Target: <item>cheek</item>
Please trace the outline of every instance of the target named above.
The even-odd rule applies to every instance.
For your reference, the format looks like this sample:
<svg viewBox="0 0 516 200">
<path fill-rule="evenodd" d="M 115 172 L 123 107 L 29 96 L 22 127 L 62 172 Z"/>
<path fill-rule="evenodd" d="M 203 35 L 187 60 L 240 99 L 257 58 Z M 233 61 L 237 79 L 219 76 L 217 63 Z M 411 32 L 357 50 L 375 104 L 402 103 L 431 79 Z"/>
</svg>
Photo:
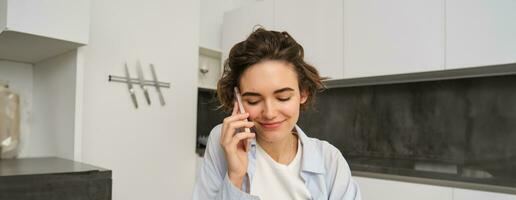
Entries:
<svg viewBox="0 0 516 200">
<path fill-rule="evenodd" d="M 260 109 L 261 110 L 259 106 L 255 106 L 249 107 L 250 106 L 243 108 L 245 109 L 248 114 L 249 112 L 249 118 L 251 121 L 255 121 L 254 119 L 258 117 L 260 113 Z"/>
<path fill-rule="evenodd" d="M 281 106 L 280 112 L 284 113 L 283 114 L 288 116 L 291 117 L 295 116 L 299 114 L 300 104 L 294 101 L 289 101 L 291 102 L 286 103 Z"/>
</svg>

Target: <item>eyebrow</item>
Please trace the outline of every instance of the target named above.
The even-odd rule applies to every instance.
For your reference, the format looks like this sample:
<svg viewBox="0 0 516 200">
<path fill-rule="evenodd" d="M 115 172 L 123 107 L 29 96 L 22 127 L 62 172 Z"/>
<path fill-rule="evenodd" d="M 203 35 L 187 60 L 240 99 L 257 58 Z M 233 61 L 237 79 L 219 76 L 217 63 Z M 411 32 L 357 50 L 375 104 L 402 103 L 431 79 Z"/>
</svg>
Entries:
<svg viewBox="0 0 516 200">
<path fill-rule="evenodd" d="M 279 89 L 275 91 L 274 90 L 274 94 L 280 93 L 288 91 L 293 91 L 295 90 L 289 87 L 284 87 L 286 88 Z M 242 97 L 247 96 L 262 96 L 258 93 L 252 92 L 246 92 L 242 94 Z"/>
</svg>

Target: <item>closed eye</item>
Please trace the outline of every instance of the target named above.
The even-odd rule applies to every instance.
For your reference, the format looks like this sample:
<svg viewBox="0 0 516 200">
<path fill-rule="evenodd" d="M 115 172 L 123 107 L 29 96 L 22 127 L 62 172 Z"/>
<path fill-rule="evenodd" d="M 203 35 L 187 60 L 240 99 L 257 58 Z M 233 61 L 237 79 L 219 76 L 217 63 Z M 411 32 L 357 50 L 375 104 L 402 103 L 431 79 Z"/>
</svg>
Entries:
<svg viewBox="0 0 516 200">
<path fill-rule="evenodd" d="M 260 102 L 258 101 L 248 101 L 246 102 L 250 105 L 255 105 Z"/>
</svg>

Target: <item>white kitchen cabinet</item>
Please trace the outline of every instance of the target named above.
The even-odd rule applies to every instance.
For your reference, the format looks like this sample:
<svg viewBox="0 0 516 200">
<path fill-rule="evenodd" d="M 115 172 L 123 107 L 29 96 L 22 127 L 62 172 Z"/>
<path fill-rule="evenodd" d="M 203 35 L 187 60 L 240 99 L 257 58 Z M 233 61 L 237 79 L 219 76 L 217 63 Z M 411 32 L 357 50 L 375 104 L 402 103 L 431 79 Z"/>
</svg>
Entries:
<svg viewBox="0 0 516 200">
<path fill-rule="evenodd" d="M 359 185 L 363 199 L 372 200 L 383 200 L 387 199 L 406 200 L 437 200 L 435 199 L 444 200 L 452 200 L 452 188 L 421 184 L 412 183 L 388 180 L 361 177 L 353 176 Z"/>
<path fill-rule="evenodd" d="M 353 177 L 359 185 L 363 199 L 374 200 L 392 199 L 403 200 L 411 200 L 415 199 L 422 200 L 431 200 L 435 199 L 444 200 L 516 200 L 516 195 L 483 191 L 464 189 L 452 187 L 431 185 L 414 183 L 365 177 L 355 176 Z"/>
<path fill-rule="evenodd" d="M 446 51 L 446 68 L 449 69 L 503 64 L 512 63 L 516 63 L 516 19 L 516 1 L 510 0 L 446 0 L 446 38 L 447 42 Z"/>
<path fill-rule="evenodd" d="M 247 4 L 241 7 L 224 13 L 222 32 L 222 63 L 228 58 L 229 52 L 232 47 L 239 42 L 244 40 L 251 34 L 254 29 L 256 25 L 260 25 L 267 29 L 274 29 L 274 20 L 273 16 L 274 12 L 273 10 L 274 2 L 273 0 L 266 0 L 262 1 L 259 1 Z"/>
<path fill-rule="evenodd" d="M 342 1 L 336 0 L 327 1 L 305 0 L 298 1 L 294 0 L 266 0 L 247 4 L 240 8 L 225 13 L 223 25 L 222 53 L 223 59 L 227 58 L 230 48 L 236 43 L 245 39 L 252 31 L 254 26 L 258 24 L 264 26 L 267 30 L 287 31 L 299 43 L 303 46 L 305 55 L 305 60 L 317 68 L 322 76 L 338 79 L 343 77 L 343 41 L 342 12 L 343 10 Z"/>
<path fill-rule="evenodd" d="M 76 0 L 72 1 L 62 0 L 47 0 L 43 1 L 25 0 L 0 0 L 0 59 L 22 62 L 35 63 L 54 56 L 59 55 L 88 43 L 89 25 L 89 0 Z"/>
<path fill-rule="evenodd" d="M 455 188 L 453 194 L 453 200 L 516 200 L 516 195 L 505 194 L 499 193 L 480 191 L 463 189 L 459 189 Z"/>
<path fill-rule="evenodd" d="M 324 1 L 310 0 L 274 0 L 274 19 L 275 29 L 279 31 L 287 31 L 299 43 L 303 46 L 305 55 L 305 60 L 317 68 L 322 76 L 330 77 L 332 79 L 336 79 L 343 78 L 343 0 L 328 0 Z"/>
<path fill-rule="evenodd" d="M 344 77 L 349 78 L 384 75 L 440 70 L 444 70 L 444 0 L 429 1 L 425 0 L 394 0 L 390 1 L 374 0 L 344 0 Z"/>
</svg>

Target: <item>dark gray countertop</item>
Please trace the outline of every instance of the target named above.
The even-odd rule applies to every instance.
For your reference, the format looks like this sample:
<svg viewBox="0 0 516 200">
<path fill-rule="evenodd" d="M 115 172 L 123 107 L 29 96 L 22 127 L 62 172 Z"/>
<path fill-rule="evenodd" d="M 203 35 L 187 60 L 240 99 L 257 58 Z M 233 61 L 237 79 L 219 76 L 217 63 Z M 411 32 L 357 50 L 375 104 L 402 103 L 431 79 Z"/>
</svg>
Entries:
<svg viewBox="0 0 516 200">
<path fill-rule="evenodd" d="M 53 174 L 70 173 L 77 172 L 100 171 L 109 171 L 109 170 L 82 163 L 64 159 L 55 157 L 46 157 L 44 158 L 33 158 L 11 159 L 0 160 L 0 177 L 7 176 L 29 175 L 40 174 Z"/>
</svg>

